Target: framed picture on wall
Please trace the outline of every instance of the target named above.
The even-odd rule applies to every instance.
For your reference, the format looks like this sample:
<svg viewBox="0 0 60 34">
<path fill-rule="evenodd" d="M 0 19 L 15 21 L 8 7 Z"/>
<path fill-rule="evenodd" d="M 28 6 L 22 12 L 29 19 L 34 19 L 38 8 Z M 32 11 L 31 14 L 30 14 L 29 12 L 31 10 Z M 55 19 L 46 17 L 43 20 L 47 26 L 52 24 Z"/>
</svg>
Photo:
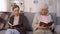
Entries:
<svg viewBox="0 0 60 34">
<path fill-rule="evenodd" d="M 52 5 L 53 4 L 53 0 L 48 0 L 49 5 Z"/>
<path fill-rule="evenodd" d="M 34 0 L 33 2 L 34 4 L 38 4 L 38 0 Z"/>
</svg>

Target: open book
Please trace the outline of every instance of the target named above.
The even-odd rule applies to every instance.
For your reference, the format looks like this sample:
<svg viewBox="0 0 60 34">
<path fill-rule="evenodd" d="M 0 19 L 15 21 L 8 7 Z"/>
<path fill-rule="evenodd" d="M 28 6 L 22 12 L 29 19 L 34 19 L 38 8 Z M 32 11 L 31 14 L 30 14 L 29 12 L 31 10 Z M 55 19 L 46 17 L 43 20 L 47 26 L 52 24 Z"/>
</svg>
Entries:
<svg viewBox="0 0 60 34">
<path fill-rule="evenodd" d="M 50 26 L 54 23 L 52 22 L 47 23 L 41 22 L 40 23 L 39 27 L 40 26 L 44 25 L 44 27 Z"/>
<path fill-rule="evenodd" d="M 14 25 L 16 26 L 10 26 L 12 29 L 19 28 L 19 25 Z"/>
</svg>

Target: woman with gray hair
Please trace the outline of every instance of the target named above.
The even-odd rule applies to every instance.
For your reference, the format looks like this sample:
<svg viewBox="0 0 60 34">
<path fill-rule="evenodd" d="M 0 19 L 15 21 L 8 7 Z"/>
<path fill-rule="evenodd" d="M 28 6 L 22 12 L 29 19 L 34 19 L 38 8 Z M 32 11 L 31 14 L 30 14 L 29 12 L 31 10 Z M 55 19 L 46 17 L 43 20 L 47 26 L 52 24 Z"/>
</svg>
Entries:
<svg viewBox="0 0 60 34">
<path fill-rule="evenodd" d="M 33 34 L 52 34 L 51 29 L 50 31 L 50 27 L 53 25 L 53 21 L 50 14 L 48 14 L 48 8 L 47 4 L 42 4 L 40 5 L 40 9 L 39 13 L 37 13 L 34 17 L 34 19 L 32 25 L 33 30 Z"/>
</svg>

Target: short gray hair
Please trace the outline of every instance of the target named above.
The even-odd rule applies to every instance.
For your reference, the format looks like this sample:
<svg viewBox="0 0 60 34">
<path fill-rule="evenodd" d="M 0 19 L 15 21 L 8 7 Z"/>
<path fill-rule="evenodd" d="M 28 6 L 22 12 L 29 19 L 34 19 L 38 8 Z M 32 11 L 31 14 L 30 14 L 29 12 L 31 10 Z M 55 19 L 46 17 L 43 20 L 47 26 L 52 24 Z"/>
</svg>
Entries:
<svg viewBox="0 0 60 34">
<path fill-rule="evenodd" d="M 48 10 L 48 5 L 45 3 L 41 3 L 39 6 L 39 10 L 43 8 L 47 8 Z"/>
</svg>

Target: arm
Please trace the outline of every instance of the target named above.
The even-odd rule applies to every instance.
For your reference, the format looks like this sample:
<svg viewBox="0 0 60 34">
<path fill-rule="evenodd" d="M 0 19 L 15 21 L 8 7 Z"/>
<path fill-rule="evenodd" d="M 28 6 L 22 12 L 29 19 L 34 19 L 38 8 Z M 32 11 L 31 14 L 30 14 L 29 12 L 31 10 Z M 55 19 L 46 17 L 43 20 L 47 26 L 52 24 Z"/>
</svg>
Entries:
<svg viewBox="0 0 60 34">
<path fill-rule="evenodd" d="M 12 24 L 8 22 L 8 25 L 12 26 Z"/>
<path fill-rule="evenodd" d="M 54 22 L 51 15 L 50 16 L 50 20 L 51 18 L 50 22 L 53 22 L 51 26 L 49 27 L 53 29 L 54 27 Z"/>
<path fill-rule="evenodd" d="M 12 16 L 11 16 L 8 22 L 9 27 L 12 28 L 12 26 L 15 26 L 11 23 L 14 21 L 11 20 L 13 20 Z"/>
<path fill-rule="evenodd" d="M 13 26 L 14 26 L 16 25 L 12 25 L 12 24 L 8 22 L 8 25 Z"/>
<path fill-rule="evenodd" d="M 32 25 L 33 30 L 36 30 L 38 28 L 39 24 L 38 25 L 38 21 L 37 17 L 38 19 L 37 13 L 34 17 Z"/>
<path fill-rule="evenodd" d="M 8 25 L 12 26 L 11 21 L 12 20 L 12 16 L 9 18 Z"/>
</svg>

